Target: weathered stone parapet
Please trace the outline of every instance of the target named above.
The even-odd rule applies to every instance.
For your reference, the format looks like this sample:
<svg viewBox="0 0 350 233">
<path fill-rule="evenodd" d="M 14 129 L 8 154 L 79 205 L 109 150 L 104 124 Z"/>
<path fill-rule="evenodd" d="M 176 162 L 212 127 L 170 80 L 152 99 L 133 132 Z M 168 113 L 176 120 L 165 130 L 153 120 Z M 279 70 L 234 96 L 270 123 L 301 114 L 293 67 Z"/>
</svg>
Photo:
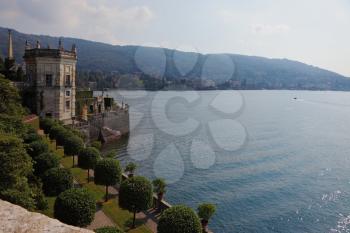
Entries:
<svg viewBox="0 0 350 233">
<path fill-rule="evenodd" d="M 50 233 L 48 232 L 57 233 L 92 233 L 93 231 L 72 226 L 63 223 L 55 219 L 50 218 L 40 213 L 30 212 L 23 208 L 5 201 L 0 200 L 0 232 L 9 233 Z"/>
</svg>

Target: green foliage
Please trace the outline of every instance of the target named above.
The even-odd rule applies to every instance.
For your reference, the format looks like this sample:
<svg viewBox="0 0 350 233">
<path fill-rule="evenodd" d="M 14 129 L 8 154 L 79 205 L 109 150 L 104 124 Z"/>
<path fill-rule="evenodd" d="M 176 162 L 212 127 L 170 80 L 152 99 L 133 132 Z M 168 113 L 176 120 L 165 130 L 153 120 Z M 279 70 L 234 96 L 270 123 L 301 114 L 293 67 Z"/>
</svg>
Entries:
<svg viewBox="0 0 350 233">
<path fill-rule="evenodd" d="M 177 205 L 179 206 L 174 206 L 164 211 L 161 216 L 159 220 L 157 229 L 158 233 L 182 233 L 186 232 L 193 233 L 201 233 L 202 231 L 201 224 L 199 219 L 195 212 L 191 208 L 181 205 Z"/>
<path fill-rule="evenodd" d="M 42 179 L 43 183 L 43 189 L 46 195 L 49 196 L 54 196 L 59 194 L 64 191 L 73 187 L 73 177 L 69 169 L 61 168 L 51 168 L 45 172 Z"/>
<path fill-rule="evenodd" d="M 104 227 L 100 228 L 93 230 L 97 233 L 123 233 L 123 231 L 122 231 L 116 227 Z"/>
<path fill-rule="evenodd" d="M 208 221 L 210 221 L 209 220 L 215 212 L 216 210 L 216 206 L 210 203 L 204 203 L 200 205 L 199 205 L 197 210 L 198 212 L 198 216 L 202 219 Z"/>
<path fill-rule="evenodd" d="M 27 150 L 28 154 L 33 158 L 34 158 L 44 153 L 49 151 L 48 144 L 42 140 L 41 139 L 37 141 L 35 141 L 33 142 L 28 145 Z"/>
<path fill-rule="evenodd" d="M 128 210 L 132 212 L 138 212 L 149 209 L 152 204 L 153 198 L 153 190 L 152 185 L 150 181 L 144 177 L 136 176 L 125 180 L 121 183 L 119 191 L 119 203 L 121 207 Z"/>
<path fill-rule="evenodd" d="M 96 140 L 97 141 L 93 141 L 91 144 L 91 146 L 97 148 L 95 149 L 101 150 L 102 145 L 100 141 Z"/>
<path fill-rule="evenodd" d="M 22 120 L 22 116 L 16 115 L 9 115 L 0 113 L 0 134 L 1 132 L 9 134 L 15 134 L 19 136 L 19 137 L 23 137 L 26 131 L 26 127 L 23 123 Z"/>
<path fill-rule="evenodd" d="M 159 194 L 160 193 L 164 194 L 166 191 L 166 184 L 165 180 L 161 178 L 157 178 L 152 181 L 153 187 L 155 192 Z"/>
<path fill-rule="evenodd" d="M 61 133 L 66 130 L 64 127 L 58 124 L 56 124 L 52 127 L 51 128 L 49 134 L 49 138 L 52 140 L 56 139 L 60 133 Z"/>
<path fill-rule="evenodd" d="M 131 173 L 135 173 L 133 172 L 136 170 L 137 166 L 135 163 L 131 162 L 127 164 L 125 168 L 125 172 Z"/>
<path fill-rule="evenodd" d="M 38 134 L 34 132 L 35 133 L 29 133 L 24 136 L 24 142 L 28 144 L 29 144 L 35 141 L 39 141 L 41 138 Z"/>
<path fill-rule="evenodd" d="M 32 197 L 31 194 L 32 194 L 27 184 L 23 184 L 23 186 L 4 190 L 0 192 L 0 199 L 2 199 L 14 204 L 19 205 L 29 210 L 34 210 L 35 208 L 35 201 Z"/>
<path fill-rule="evenodd" d="M 46 152 L 44 153 L 43 153 L 38 156 L 34 157 L 34 162 L 35 160 L 34 167 L 34 173 L 39 176 L 40 176 L 45 173 L 49 169 L 58 167 L 60 162 L 60 158 L 55 154 L 51 152 Z"/>
<path fill-rule="evenodd" d="M 73 156 L 78 154 L 79 152 L 83 147 L 83 140 L 77 136 L 73 135 L 65 139 L 64 146 L 64 151 L 66 155 L 68 155 Z"/>
<path fill-rule="evenodd" d="M 63 222 L 67 224 L 82 227 L 89 225 L 93 221 L 96 208 L 95 201 L 91 195 L 87 190 L 83 189 L 70 189 L 61 193 L 57 198 L 55 202 L 54 209 L 54 217 Z"/>
<path fill-rule="evenodd" d="M 71 136 L 73 135 L 68 131 L 68 130 L 63 127 L 60 127 L 58 131 L 57 130 L 56 142 L 58 145 L 63 146 L 65 143 L 66 139 L 70 137 Z"/>
<path fill-rule="evenodd" d="M 35 203 L 36 209 L 40 210 L 44 210 L 48 208 L 48 203 L 44 195 L 42 188 L 42 184 L 41 179 L 40 179 L 36 176 L 32 174 L 28 176 L 28 180 L 31 191 L 31 194 L 33 198 Z"/>
<path fill-rule="evenodd" d="M 121 178 L 121 167 L 119 161 L 118 161 L 114 159 L 104 159 L 97 162 L 95 167 L 94 174 L 95 175 L 94 180 L 95 184 L 108 186 L 115 185 L 120 182 Z"/>
<path fill-rule="evenodd" d="M 83 169 L 94 169 L 98 159 L 100 158 L 100 153 L 96 148 L 92 147 L 89 147 L 81 149 L 78 155 L 78 166 L 82 168 Z"/>
<path fill-rule="evenodd" d="M 16 87 L 11 84 L 10 81 L 4 78 L 0 78 L 0 113 L 2 114 L 6 114 L 10 116 L 20 116 L 24 114 L 24 111 L 20 103 L 20 96 L 18 91 Z"/>
<path fill-rule="evenodd" d="M 26 185 L 26 177 L 32 170 L 32 163 L 31 159 L 28 155 L 21 140 L 16 137 L 16 136 L 0 134 L 0 167 L 1 165 L 0 174 L 0 191 L 8 188 L 12 188 L 17 186 Z"/>
<path fill-rule="evenodd" d="M 57 124 L 56 123 L 55 120 L 51 118 L 46 117 L 44 118 L 40 118 L 40 128 L 44 130 L 45 134 L 49 134 L 50 131 L 53 126 Z"/>
</svg>

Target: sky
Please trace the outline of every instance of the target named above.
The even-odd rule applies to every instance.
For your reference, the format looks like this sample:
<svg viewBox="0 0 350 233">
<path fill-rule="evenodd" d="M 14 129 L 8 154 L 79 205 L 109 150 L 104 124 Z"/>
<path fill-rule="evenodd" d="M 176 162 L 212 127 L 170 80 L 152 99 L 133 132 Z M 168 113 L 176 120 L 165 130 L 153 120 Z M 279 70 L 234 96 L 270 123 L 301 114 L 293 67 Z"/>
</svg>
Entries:
<svg viewBox="0 0 350 233">
<path fill-rule="evenodd" d="M 272 58 L 285 58 L 299 61 L 334 71 L 350 77 L 350 0 L 197 0 L 88 0 L 0 0 L 0 26 L 13 28 L 21 32 L 47 35 L 73 37 L 120 45 L 143 45 L 172 48 L 187 51 L 195 51 L 203 53 L 229 53 L 260 56 Z"/>
</svg>

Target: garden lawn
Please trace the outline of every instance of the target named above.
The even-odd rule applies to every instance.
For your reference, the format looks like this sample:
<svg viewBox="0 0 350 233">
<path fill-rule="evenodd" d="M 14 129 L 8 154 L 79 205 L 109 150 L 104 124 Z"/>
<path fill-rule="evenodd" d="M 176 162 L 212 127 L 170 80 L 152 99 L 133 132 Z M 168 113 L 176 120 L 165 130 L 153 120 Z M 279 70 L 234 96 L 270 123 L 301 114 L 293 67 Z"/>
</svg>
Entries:
<svg viewBox="0 0 350 233">
<path fill-rule="evenodd" d="M 105 186 L 95 185 L 91 177 L 89 184 L 87 181 L 87 171 L 77 167 L 72 168 L 72 156 L 64 156 L 64 151 L 62 147 L 58 147 L 56 151 L 55 141 L 51 142 L 48 138 L 46 138 L 50 149 L 56 153 L 61 157 L 61 164 L 66 168 L 70 169 L 76 181 L 83 187 L 87 189 L 98 202 L 98 203 L 102 204 L 102 209 L 105 214 L 118 226 L 125 231 L 129 233 L 152 233 L 152 231 L 140 221 L 138 221 L 137 228 L 129 230 L 128 223 L 132 222 L 132 213 L 129 212 L 120 208 L 118 203 L 115 198 L 111 198 L 108 202 L 104 202 L 105 192 Z M 52 208 L 49 208 L 46 215 L 50 216 L 49 214 L 53 215 L 53 207 L 55 199 L 55 198 L 48 198 L 49 204 Z M 77 156 L 75 160 L 77 163 Z"/>
</svg>

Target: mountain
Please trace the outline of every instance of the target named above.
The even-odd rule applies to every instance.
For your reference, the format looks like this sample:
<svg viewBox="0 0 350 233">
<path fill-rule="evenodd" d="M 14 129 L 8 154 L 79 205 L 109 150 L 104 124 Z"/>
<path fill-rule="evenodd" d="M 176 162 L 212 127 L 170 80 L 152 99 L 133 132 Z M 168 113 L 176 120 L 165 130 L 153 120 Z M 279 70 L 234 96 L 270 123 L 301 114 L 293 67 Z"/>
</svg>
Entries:
<svg viewBox="0 0 350 233">
<path fill-rule="evenodd" d="M 172 81 L 177 82 L 181 80 L 185 82 L 202 79 L 210 81 L 208 85 L 213 85 L 213 83 L 220 88 L 255 89 L 309 89 L 332 90 L 350 90 L 350 79 L 331 71 L 308 65 L 295 61 L 284 59 L 271 59 L 260 57 L 239 55 L 235 54 L 204 54 L 185 52 L 167 49 L 137 46 L 121 46 L 73 38 L 62 38 L 64 47 L 68 50 L 74 42 L 78 50 L 78 62 L 77 66 L 79 71 L 88 71 L 108 73 L 109 72 L 120 75 L 132 75 L 145 74 L 149 77 L 158 79 L 163 77 L 168 81 Z M 50 46 L 52 48 L 56 48 L 58 44 L 58 37 L 54 37 L 43 35 L 36 35 L 26 34 L 13 30 L 14 54 L 17 62 L 21 64 L 24 51 L 24 45 L 26 40 L 34 46 L 39 39 L 42 47 Z M 0 27 L 0 56 L 4 57 L 7 52 L 7 39 L 8 33 L 6 28 Z"/>
</svg>

